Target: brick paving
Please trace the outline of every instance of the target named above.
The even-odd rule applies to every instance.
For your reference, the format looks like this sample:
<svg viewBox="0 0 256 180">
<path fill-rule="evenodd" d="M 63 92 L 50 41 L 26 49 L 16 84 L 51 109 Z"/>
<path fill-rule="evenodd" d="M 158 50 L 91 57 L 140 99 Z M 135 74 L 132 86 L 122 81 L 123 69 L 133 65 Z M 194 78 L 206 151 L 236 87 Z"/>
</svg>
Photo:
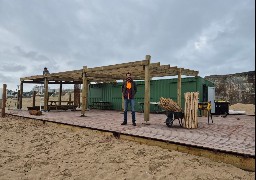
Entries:
<svg viewBox="0 0 256 180">
<path fill-rule="evenodd" d="M 197 129 L 187 129 L 180 127 L 178 120 L 175 120 L 173 126 L 170 128 L 165 125 L 166 116 L 163 114 L 150 114 L 150 119 L 149 124 L 146 124 L 144 120 L 144 115 L 141 113 L 136 113 L 137 126 L 133 127 L 131 120 L 131 114 L 128 112 L 128 125 L 122 126 L 123 116 L 122 112 L 118 111 L 100 110 L 94 110 L 86 111 L 85 117 L 80 117 L 81 113 L 80 111 L 57 111 L 43 112 L 43 116 L 36 116 L 30 115 L 28 111 L 22 110 L 8 110 L 7 113 L 14 115 L 48 121 L 73 125 L 112 132 L 116 132 L 122 134 L 142 137 L 176 143 L 221 151 L 228 152 L 255 157 L 255 116 L 239 115 L 229 115 L 225 118 L 218 116 L 213 116 L 213 123 L 208 124 L 207 117 L 198 117 L 199 125 Z"/>
</svg>

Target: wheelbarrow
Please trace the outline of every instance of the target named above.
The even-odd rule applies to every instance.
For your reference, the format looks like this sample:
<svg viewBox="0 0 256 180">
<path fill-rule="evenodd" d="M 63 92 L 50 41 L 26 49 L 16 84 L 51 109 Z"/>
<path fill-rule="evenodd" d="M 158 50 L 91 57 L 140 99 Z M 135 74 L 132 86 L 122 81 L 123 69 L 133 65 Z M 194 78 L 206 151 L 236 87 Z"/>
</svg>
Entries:
<svg viewBox="0 0 256 180">
<path fill-rule="evenodd" d="M 176 118 L 178 120 L 181 127 L 183 126 L 182 121 L 182 120 L 184 117 L 184 113 L 182 112 L 178 112 L 166 111 L 166 115 L 167 117 L 166 122 L 165 122 L 168 127 L 172 127 L 173 123 L 173 122 Z"/>
</svg>

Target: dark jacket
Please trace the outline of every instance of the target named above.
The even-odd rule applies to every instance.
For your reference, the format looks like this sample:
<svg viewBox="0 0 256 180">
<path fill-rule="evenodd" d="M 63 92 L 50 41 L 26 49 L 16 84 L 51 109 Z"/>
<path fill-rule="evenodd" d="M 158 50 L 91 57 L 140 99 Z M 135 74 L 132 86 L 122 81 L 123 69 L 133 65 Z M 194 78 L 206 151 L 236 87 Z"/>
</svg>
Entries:
<svg viewBox="0 0 256 180">
<path fill-rule="evenodd" d="M 137 86 L 135 82 L 133 81 L 131 81 L 131 93 L 129 97 L 131 98 L 129 99 L 134 99 L 134 97 L 137 91 Z M 128 88 L 127 90 L 126 85 L 127 81 L 125 80 L 122 85 L 122 91 L 124 99 L 128 99 Z"/>
</svg>

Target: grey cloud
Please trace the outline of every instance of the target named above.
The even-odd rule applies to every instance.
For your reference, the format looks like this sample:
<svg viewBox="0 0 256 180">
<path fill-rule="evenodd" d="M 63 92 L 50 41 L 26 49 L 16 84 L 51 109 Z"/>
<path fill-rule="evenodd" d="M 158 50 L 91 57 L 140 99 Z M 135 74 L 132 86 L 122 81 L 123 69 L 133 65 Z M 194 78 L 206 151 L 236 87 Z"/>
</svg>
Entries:
<svg viewBox="0 0 256 180">
<path fill-rule="evenodd" d="M 40 54 L 37 52 L 33 51 L 29 51 L 27 52 L 22 48 L 18 46 L 15 46 L 14 49 L 18 56 L 23 56 L 23 57 L 31 60 L 42 61 L 50 61 L 50 58 L 49 58 L 44 55 Z"/>
<path fill-rule="evenodd" d="M 254 70 L 255 65 L 253 60 L 255 57 L 255 1 L 251 0 L 195 0 L 191 1 L 183 0 L 126 0 L 122 1 L 116 0 L 101 0 L 97 1 L 83 0 L 65 0 L 61 2 L 47 0 L 43 1 L 36 1 L 26 0 L 22 1 L 0 0 L 0 62 L 11 60 L 14 64 L 28 67 L 21 76 L 41 74 L 45 65 L 51 72 L 55 72 L 76 69 L 80 69 L 85 65 L 92 67 L 144 59 L 146 54 L 151 54 L 153 62 L 160 62 L 164 64 L 199 70 L 201 76 L 218 73 L 220 74 Z M 8 40 L 3 40 L 3 35 Z M 242 65 L 237 66 L 242 61 Z"/>
<path fill-rule="evenodd" d="M 0 80 L 1 84 L 8 83 L 15 83 L 17 81 L 15 77 L 10 75 L 5 75 L 5 74 L 0 72 Z"/>
<path fill-rule="evenodd" d="M 2 63 L 0 67 L 0 71 L 13 72 L 23 71 L 26 70 L 26 67 L 23 65 L 10 64 L 8 63 L 4 64 Z"/>
</svg>

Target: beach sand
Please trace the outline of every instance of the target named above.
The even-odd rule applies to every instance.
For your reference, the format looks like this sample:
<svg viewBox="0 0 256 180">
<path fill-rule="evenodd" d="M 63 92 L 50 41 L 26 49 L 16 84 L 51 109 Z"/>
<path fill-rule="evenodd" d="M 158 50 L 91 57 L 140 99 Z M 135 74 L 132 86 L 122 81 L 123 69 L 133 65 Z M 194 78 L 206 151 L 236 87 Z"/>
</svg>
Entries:
<svg viewBox="0 0 256 180">
<path fill-rule="evenodd" d="M 35 120 L 20 118 L 9 117 L 0 119 L 0 179 L 83 179 L 127 179 L 125 180 L 167 179 L 255 179 L 255 172 L 248 172 L 227 164 L 215 162 L 209 159 L 175 151 L 171 151 L 158 147 L 141 144 L 115 138 L 111 136 L 106 136 L 93 130 L 73 128 L 69 126 L 50 124 Z"/>
<path fill-rule="evenodd" d="M 253 104 L 246 104 L 238 103 L 233 105 L 232 104 L 229 108 L 230 110 L 239 111 L 245 111 L 246 116 L 247 115 L 251 115 L 255 116 L 255 105 Z"/>
</svg>

